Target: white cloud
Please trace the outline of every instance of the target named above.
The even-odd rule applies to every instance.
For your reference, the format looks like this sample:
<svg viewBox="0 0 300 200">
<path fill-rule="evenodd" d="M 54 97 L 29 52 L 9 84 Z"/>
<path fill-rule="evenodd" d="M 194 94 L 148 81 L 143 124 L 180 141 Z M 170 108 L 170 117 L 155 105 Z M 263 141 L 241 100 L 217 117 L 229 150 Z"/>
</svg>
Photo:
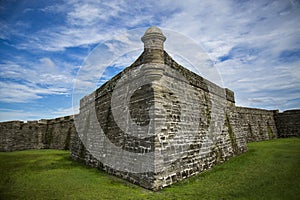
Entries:
<svg viewBox="0 0 300 200">
<path fill-rule="evenodd" d="M 45 88 L 39 87 L 35 85 L 30 84 L 26 84 L 10 82 L 5 81 L 7 82 L 0 81 L 0 91 L 1 95 L 0 97 L 0 101 L 3 102 L 11 103 L 16 102 L 20 103 L 29 102 L 36 99 L 40 99 L 43 98 L 43 95 L 64 95 L 69 94 L 69 90 L 65 88 L 57 88 L 53 87 L 49 88 Z"/>
<path fill-rule="evenodd" d="M 109 2 L 79 1 L 67 1 L 62 5 L 52 5 L 45 8 L 41 9 L 46 14 L 50 13 L 63 14 L 62 23 L 48 28 L 38 30 L 38 31 L 32 34 L 25 36 L 26 41 L 14 47 L 21 49 L 39 49 L 49 51 L 64 51 L 66 48 L 82 46 L 86 46 L 113 39 L 115 35 L 119 35 L 118 32 L 124 30 L 123 26 L 128 23 L 133 26 L 141 22 L 141 19 L 147 20 L 145 15 L 135 16 L 133 21 L 131 17 L 130 19 L 126 20 L 127 17 L 120 15 L 127 15 L 131 12 L 127 8 L 132 7 L 124 2 L 115 1 Z M 112 25 L 109 20 L 114 20 L 115 22 L 120 22 L 122 26 Z M 120 21 L 126 22 L 124 24 Z"/>
<path fill-rule="evenodd" d="M 45 57 L 40 59 L 39 59 L 41 66 L 40 66 L 43 70 L 48 71 L 51 73 L 57 73 L 57 68 L 55 64 L 50 58 Z"/>
<path fill-rule="evenodd" d="M 294 107 L 300 86 L 299 59 L 290 62 L 287 58 L 281 58 L 282 52 L 299 50 L 300 38 L 300 6 L 298 1 L 191 1 L 174 0 L 137 2 L 129 1 L 111 1 L 103 2 L 67 0 L 62 3 L 55 4 L 39 9 L 46 15 L 59 16 L 59 21 L 53 21 L 53 25 L 46 25 L 39 28 L 33 27 L 31 21 L 19 21 L 13 25 L 3 21 L 1 23 L 0 37 L 7 41 L 18 37 L 15 43 L 9 43 L 10 46 L 39 55 L 34 58 L 19 58 L 3 59 L 1 63 L 0 77 L 10 80 L 1 82 L 1 99 L 7 103 L 10 99 L 19 102 L 28 102 L 34 99 L 38 99 L 48 94 L 60 95 L 70 94 L 73 85 L 74 71 L 79 66 L 72 66 L 68 58 L 73 56 L 83 60 L 87 55 L 70 53 L 65 61 L 54 59 L 56 54 L 66 55 L 69 49 L 80 47 L 88 49 L 99 42 L 106 51 L 100 48 L 98 53 L 106 53 L 98 57 L 94 49 L 82 66 L 76 81 L 75 88 L 87 94 L 86 88 L 94 88 L 102 75 L 101 69 L 111 64 L 121 66 L 135 60 L 135 55 L 129 53 L 126 58 L 126 53 L 141 49 L 143 45 L 140 40 L 144 29 L 131 29 L 137 27 L 142 27 L 150 25 L 157 25 L 164 29 L 172 30 L 191 38 L 192 42 L 205 50 L 199 54 L 199 49 L 189 48 L 185 40 L 168 37 L 166 43 L 166 49 L 175 49 L 171 54 L 180 62 L 191 63 L 190 69 L 204 60 L 203 54 L 217 64 L 213 71 L 204 69 L 199 73 L 206 78 L 222 85 L 222 78 L 225 86 L 235 91 L 237 104 L 245 106 L 264 106 L 269 103 L 275 106 L 282 105 L 282 108 Z M 33 13 L 35 9 L 29 8 L 25 13 Z"/>
<path fill-rule="evenodd" d="M 26 121 L 31 119 L 34 118 L 41 116 L 40 113 L 38 113 L 28 112 L 23 110 L 5 109 L 0 109 L 0 121 L 8 121 L 19 120 Z"/>
<path fill-rule="evenodd" d="M 35 110 L 37 109 L 32 110 L 20 109 L 21 110 L 13 109 L 0 109 L 0 121 L 9 121 L 16 120 L 27 121 L 34 120 L 47 119 L 51 119 L 55 118 L 59 116 L 66 116 L 73 115 L 79 113 L 79 108 L 77 107 L 71 107 L 69 108 L 56 108 L 51 111 L 39 110 Z"/>
<path fill-rule="evenodd" d="M 31 102 L 32 100 L 39 99 L 43 98 L 44 95 L 69 95 L 72 91 L 73 81 L 73 77 L 69 71 L 65 70 L 61 71 L 57 66 L 50 58 L 45 57 L 40 59 L 36 63 L 30 62 L 26 60 L 19 61 L 21 64 L 14 62 L 8 61 L 4 61 L 4 63 L 0 64 L 1 69 L 0 72 L 0 76 L 2 79 L 0 82 L 0 101 L 9 103 L 16 102 Z M 20 65 L 25 62 L 27 64 Z"/>
<path fill-rule="evenodd" d="M 109 19 L 111 17 L 117 16 L 121 10 L 120 6 L 114 2 L 115 3 L 109 2 L 111 3 L 101 3 L 92 1 L 88 2 L 85 2 L 79 1 L 75 3 L 72 3 L 73 9 L 72 11 L 67 14 L 67 19 L 70 24 L 80 26 L 88 26 L 93 25 L 99 22 L 99 20 L 103 20 L 105 21 Z"/>
<path fill-rule="evenodd" d="M 172 1 L 173 6 L 180 8 L 178 12 L 162 23 L 162 26 L 176 30 L 189 36 L 203 45 L 204 49 L 207 51 L 221 73 L 225 86 L 235 91 L 237 99 L 237 104 L 247 106 L 258 106 L 262 105 L 266 106 L 268 101 L 273 108 L 279 105 L 271 102 L 288 102 L 288 100 L 300 95 L 295 88 L 300 88 L 299 80 L 299 62 L 285 63 L 281 62 L 279 56 L 283 51 L 294 50 L 299 50 L 300 36 L 300 29 L 298 21 L 300 20 L 299 3 L 294 1 L 276 1 L 272 2 L 268 1 L 253 2 L 249 1 L 245 2 L 221 1 L 222 2 L 206 1 L 198 2 L 198 5 L 191 3 L 179 1 Z M 228 60 L 223 61 L 218 60 L 223 56 Z M 253 101 L 253 99 L 262 99 L 265 101 Z M 282 99 L 280 93 L 285 93 Z"/>
<path fill-rule="evenodd" d="M 51 115 L 56 116 L 67 116 L 77 114 L 79 113 L 79 107 L 77 106 L 73 106 L 75 107 L 65 108 L 59 108 L 51 112 Z"/>
</svg>

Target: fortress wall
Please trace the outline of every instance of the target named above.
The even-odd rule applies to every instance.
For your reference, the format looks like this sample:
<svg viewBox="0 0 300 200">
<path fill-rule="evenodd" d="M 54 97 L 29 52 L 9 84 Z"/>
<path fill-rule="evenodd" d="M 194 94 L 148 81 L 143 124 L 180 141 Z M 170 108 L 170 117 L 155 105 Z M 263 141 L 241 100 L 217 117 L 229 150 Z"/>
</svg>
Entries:
<svg viewBox="0 0 300 200">
<path fill-rule="evenodd" d="M 79 137 L 75 140 L 71 154 L 72 158 L 94 167 L 101 168 L 110 173 L 121 177 L 146 188 L 156 190 L 210 168 L 214 165 L 224 161 L 247 150 L 245 135 L 241 130 L 235 110 L 234 101 L 234 93 L 228 89 L 224 89 L 190 72 L 185 76 L 177 75 L 174 69 L 179 66 L 173 66 L 173 68 L 164 69 L 164 75 L 157 83 L 147 84 L 137 89 L 131 96 L 128 109 L 134 123 L 144 126 L 150 125 L 149 116 L 155 114 L 154 137 L 148 137 L 141 140 L 140 137 L 132 137 L 132 133 L 122 130 L 111 110 L 118 109 L 112 105 L 112 95 L 120 76 L 115 77 L 110 81 L 93 93 L 83 98 L 80 104 L 80 114 L 76 120 L 83 123 L 78 128 Z M 130 166 L 143 165 L 149 166 L 149 172 L 134 173 L 130 170 L 126 171 L 116 169 L 119 167 L 102 164 L 106 159 L 100 156 L 111 158 L 124 151 L 124 160 L 120 161 L 122 165 Z M 152 155 L 154 152 L 154 156 L 142 161 L 134 158 L 136 154 L 147 155 Z M 99 127 L 105 133 L 101 137 L 108 138 L 108 142 L 99 137 Z M 127 83 L 123 83 L 121 87 L 129 93 Z M 119 115 L 122 116 L 128 114 L 125 109 L 121 109 Z M 116 98 L 121 100 L 125 98 L 121 91 Z M 111 147 L 110 142 L 121 148 L 117 150 Z M 154 107 L 154 113 L 151 113 L 151 106 Z M 145 134 L 142 130 L 139 134 Z"/>
<path fill-rule="evenodd" d="M 300 110 L 289 110 L 281 113 L 277 112 L 275 113 L 275 117 L 276 125 L 278 132 L 278 137 L 300 137 Z"/>
<path fill-rule="evenodd" d="M 12 151 L 30 149 L 36 149 L 41 147 L 41 145 L 40 140 L 41 142 L 43 136 L 41 134 L 45 128 L 43 124 L 39 125 L 38 121 L 29 121 L 25 123 L 21 121 L 10 121 L 8 122 L 4 122 L 0 123 L 0 136 L 1 140 L 0 147 L 0 151 Z"/>
<path fill-rule="evenodd" d="M 76 119 L 78 134 L 72 149 L 71 156 L 73 159 L 94 167 L 100 168 L 108 172 L 138 184 L 146 188 L 150 188 L 153 181 L 153 176 L 151 172 L 154 167 L 154 140 L 153 127 L 150 125 L 149 116 L 150 109 L 153 104 L 153 90 L 150 83 L 137 88 L 132 88 L 132 81 L 124 81 L 120 86 L 116 85 L 122 76 L 118 75 L 91 94 L 84 97 L 80 102 L 80 113 Z M 131 123 L 126 120 L 118 119 L 117 116 L 126 118 L 129 114 L 133 123 L 143 126 L 149 126 L 150 137 L 142 138 L 137 135 L 144 134 L 143 130 L 137 129 L 133 131 L 129 129 L 125 130 L 121 127 L 130 127 Z M 139 155 L 146 154 L 149 153 L 149 159 L 135 159 Z M 142 76 L 134 80 L 141 83 L 146 82 Z M 139 170 L 139 166 L 147 166 L 151 169 L 145 170 Z M 118 106 L 112 104 L 112 100 L 117 100 Z M 125 105 L 125 99 L 129 100 L 127 108 Z M 113 113 L 113 109 L 117 110 L 117 115 Z M 105 162 L 110 158 L 113 162 Z M 123 165 L 127 170 L 122 169 Z M 127 92 L 123 92 L 124 88 Z M 136 71 L 137 75 L 140 72 Z M 122 89 L 119 92 L 118 88 Z"/>
<path fill-rule="evenodd" d="M 73 142 L 75 134 L 75 127 L 73 121 L 73 116 L 67 116 L 65 117 L 48 120 L 30 121 L 26 122 L 20 121 L 14 121 L 4 122 L 0 123 L 0 137 L 1 141 L 0 146 L 0 151 L 13 151 L 31 149 L 41 149 L 45 148 L 58 149 L 69 149 Z"/>
<path fill-rule="evenodd" d="M 88 165 L 103 169 L 108 172 L 126 179 L 149 189 L 156 190 L 196 174 L 228 159 L 233 156 L 241 154 L 247 150 L 247 142 L 267 140 L 277 136 L 277 130 L 275 124 L 273 111 L 259 109 L 235 107 L 234 94 L 231 90 L 222 88 L 175 63 L 165 52 L 165 65 L 159 66 L 155 64 L 155 72 L 146 71 L 158 77 L 152 83 L 136 89 L 130 98 L 129 107 L 119 110 L 119 115 L 128 115 L 127 108 L 134 123 L 145 126 L 149 124 L 149 116 L 153 113 L 155 117 L 154 136 L 140 141 L 140 137 L 134 138 L 128 130 L 122 130 L 111 110 L 118 109 L 112 105 L 112 95 L 120 78 L 130 71 L 139 70 L 131 66 L 105 84 L 96 91 L 81 100 L 78 121 L 83 123 L 79 128 L 80 137 L 76 139 L 71 153 L 71 157 Z M 112 158 L 121 152 L 130 152 L 123 155 L 125 159 L 117 162 L 127 166 L 141 165 L 150 165 L 151 172 L 133 173 L 129 170 L 117 170 L 116 166 L 103 164 L 105 160 L 102 156 Z M 154 156 L 144 162 L 134 159 L 136 154 L 147 155 L 154 152 Z M 129 93 L 132 88 L 128 86 L 129 82 L 124 82 L 121 87 Z M 121 92 L 117 93 L 116 98 L 121 102 L 125 97 Z M 100 137 L 97 131 L 100 127 L 105 134 Z M 121 148 L 117 150 L 111 147 L 110 142 Z M 154 113 L 150 112 L 150 106 L 154 107 Z M 109 138 L 106 142 L 102 138 Z M 94 145 L 99 148 L 90 148 Z M 142 55 L 138 60 L 143 60 Z M 163 70 L 163 75 L 158 73 Z M 140 78 L 135 77 L 135 81 Z"/>
<path fill-rule="evenodd" d="M 0 123 L 1 132 L 1 151 L 7 151 L 36 148 L 71 149 L 71 158 L 97 168 L 101 168 L 111 174 L 121 177 L 148 189 L 157 190 L 208 169 L 233 157 L 247 151 L 247 142 L 268 140 L 278 136 L 291 136 L 294 130 L 299 135 L 299 111 L 288 112 L 281 114 L 273 111 L 235 106 L 234 94 L 231 90 L 222 88 L 176 63 L 163 49 L 163 43 L 166 38 L 158 28 L 152 27 L 147 30 L 142 38 L 144 45 L 144 51 L 134 63 L 92 93 L 80 100 L 80 114 L 74 117 L 67 117 L 23 123 L 19 121 Z M 277 134 L 276 124 L 279 128 Z"/>
<path fill-rule="evenodd" d="M 274 115 L 275 111 L 269 110 L 260 109 L 243 107 L 236 107 L 235 110 L 236 114 L 236 118 L 240 127 L 241 127 L 241 132 L 243 132 L 247 141 L 247 143 L 251 142 L 269 140 L 275 138 L 277 138 L 277 130 L 274 118 Z"/>
<path fill-rule="evenodd" d="M 69 150 L 73 144 L 74 142 L 74 138 L 76 131 L 76 129 L 74 123 L 74 117 L 72 116 L 67 116 L 63 117 L 49 120 L 47 120 L 47 124 L 44 138 L 43 143 L 45 145 L 44 148 L 56 149 L 60 149 Z"/>
<path fill-rule="evenodd" d="M 155 158 L 155 164 L 157 173 L 155 175 L 155 182 L 153 186 L 155 190 L 194 175 L 210 168 L 218 163 L 223 162 L 233 156 L 241 154 L 247 150 L 246 140 L 237 121 L 234 117 L 234 96 L 233 92 L 227 89 L 226 90 L 187 70 L 182 68 L 176 62 L 169 62 L 165 69 L 163 79 L 156 85 L 154 85 L 155 105 L 159 106 L 158 112 L 155 119 L 156 123 Z"/>
</svg>

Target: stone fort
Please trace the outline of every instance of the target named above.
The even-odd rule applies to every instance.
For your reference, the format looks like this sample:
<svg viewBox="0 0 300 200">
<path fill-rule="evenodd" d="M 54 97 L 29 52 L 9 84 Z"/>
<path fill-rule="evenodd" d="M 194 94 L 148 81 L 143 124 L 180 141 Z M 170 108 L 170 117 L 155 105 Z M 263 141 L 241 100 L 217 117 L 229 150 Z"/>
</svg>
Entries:
<svg viewBox="0 0 300 200">
<path fill-rule="evenodd" d="M 151 190 L 157 190 L 199 173 L 227 160 L 232 157 L 247 151 L 247 143 L 257 141 L 268 140 L 281 137 L 300 137 L 300 110 L 289 110 L 281 113 L 277 110 L 268 110 L 235 106 L 234 92 L 227 88 L 223 88 L 196 74 L 177 63 L 164 49 L 165 37 L 160 29 L 156 27 L 149 27 L 141 39 L 144 44 L 144 50 L 134 63 L 115 76 L 95 91 L 80 100 L 80 111 L 78 115 L 45 120 L 23 122 L 19 121 L 0 122 L 0 151 L 12 151 L 30 149 L 42 149 L 46 148 L 71 150 L 70 157 L 75 160 L 100 169 Z"/>
</svg>

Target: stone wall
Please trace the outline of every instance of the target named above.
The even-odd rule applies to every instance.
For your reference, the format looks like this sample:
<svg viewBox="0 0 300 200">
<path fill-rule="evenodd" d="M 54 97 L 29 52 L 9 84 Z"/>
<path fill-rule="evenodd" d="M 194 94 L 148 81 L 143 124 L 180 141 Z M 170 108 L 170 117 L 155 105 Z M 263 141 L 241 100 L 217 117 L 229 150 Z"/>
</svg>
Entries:
<svg viewBox="0 0 300 200">
<path fill-rule="evenodd" d="M 141 39 L 144 43 L 144 51 L 138 59 L 130 66 L 92 93 L 83 98 L 80 103 L 80 112 L 78 116 L 76 126 L 78 133 L 71 152 L 71 157 L 88 165 L 103 169 L 109 173 L 116 175 L 149 189 L 157 190 L 208 169 L 217 164 L 223 162 L 236 155 L 243 153 L 247 150 L 247 142 L 264 140 L 276 137 L 277 133 L 273 116 L 273 111 L 245 108 L 235 106 L 234 94 L 231 90 L 222 88 L 176 63 L 163 49 L 163 43 L 165 38 L 160 30 L 156 28 L 149 28 Z"/>
<path fill-rule="evenodd" d="M 247 140 L 247 143 L 256 141 L 260 141 L 269 140 L 275 138 L 277 138 L 277 130 L 274 118 L 274 113 L 277 111 L 272 111 L 268 110 L 252 108 L 240 107 L 236 107 L 235 109 L 236 115 L 236 119 L 235 119 L 241 128 L 240 132 L 241 131 Z"/>
<path fill-rule="evenodd" d="M 58 149 L 70 149 L 74 141 L 74 137 L 76 132 L 74 124 L 74 120 L 73 116 L 67 116 L 59 118 L 47 120 L 31 121 L 26 122 L 20 121 L 14 121 L 4 122 L 0 123 L 0 151 L 11 151 L 31 149 L 41 149 L 45 148 Z"/>
<path fill-rule="evenodd" d="M 38 121 L 29 121 L 25 123 L 21 121 L 11 121 L 7 122 L 4 122 L 0 123 L 0 136 L 1 140 L 0 147 L 0 151 L 12 151 L 28 149 L 38 149 L 43 148 L 43 134 L 44 136 L 46 126 L 42 123 L 41 125 Z"/>
<path fill-rule="evenodd" d="M 149 164 L 149 166 L 154 165 L 154 156 L 150 157 L 144 161 L 134 160 L 134 156 L 148 153 L 153 155 L 154 151 L 154 137 L 152 136 L 143 139 L 139 139 L 138 134 L 143 134 L 143 130 L 137 130 L 133 131 L 129 130 L 125 131 L 122 127 L 122 123 L 127 123 L 122 118 L 118 119 L 114 118 L 114 109 L 117 109 L 111 104 L 113 97 L 121 100 L 127 99 L 127 94 L 129 94 L 129 109 L 121 109 L 119 116 L 121 117 L 130 114 L 133 121 L 145 126 L 149 125 L 149 117 L 148 113 L 153 102 L 153 89 L 151 85 L 147 84 L 136 90 L 129 90 L 125 93 L 112 92 L 117 90 L 117 83 L 121 76 L 125 74 L 127 69 L 115 77 L 91 94 L 83 98 L 80 102 L 80 115 L 76 118 L 77 124 L 78 136 L 72 148 L 71 155 L 73 159 L 94 167 L 100 168 L 110 173 L 126 179 L 134 183 L 136 183 L 146 188 L 150 188 L 153 181 L 153 175 L 148 172 L 142 172 L 134 173 L 129 168 L 134 168 L 139 165 Z M 133 83 L 129 81 L 123 84 L 121 88 L 126 87 L 130 89 L 129 85 Z M 128 168 L 125 172 L 120 164 Z M 135 67 L 134 63 L 131 67 Z"/>
<path fill-rule="evenodd" d="M 155 85 L 155 103 L 161 105 L 155 118 L 156 124 L 156 139 L 155 147 L 156 157 L 155 159 L 157 171 L 155 175 L 154 189 L 158 189 L 199 173 L 210 168 L 218 163 L 224 162 L 233 156 L 241 154 L 247 150 L 246 140 L 238 125 L 233 119 L 234 101 L 234 93 L 228 89 L 224 89 L 188 70 L 179 65 L 165 52 L 165 68 L 163 77 L 159 84 Z"/>
<path fill-rule="evenodd" d="M 149 189 L 157 190 L 168 185 L 196 174 L 247 150 L 245 134 L 240 125 L 234 102 L 234 93 L 228 89 L 223 89 L 177 64 L 168 54 L 164 51 L 164 64 L 141 64 L 141 61 L 146 60 L 151 63 L 149 59 L 145 59 L 143 53 L 133 65 L 127 68 L 120 74 L 116 76 L 94 92 L 81 100 L 80 105 L 80 113 L 77 119 L 79 124 L 77 128 L 79 135 L 72 148 L 71 157 L 86 164 L 99 168 Z M 129 128 L 137 124 L 141 127 L 146 127 L 147 133 L 144 133 L 145 129 L 123 129 L 121 124 L 127 120 L 120 118 L 113 114 L 114 110 L 118 111 L 118 116 L 131 116 L 132 123 L 126 124 Z M 127 102 L 130 106 L 118 109 L 121 104 L 125 106 Z M 112 103 L 116 99 L 120 100 L 119 104 Z M 122 81 L 122 77 L 128 77 L 128 81 Z M 110 158 L 114 162 L 110 163 L 106 158 Z M 140 137 L 144 135 L 149 133 L 148 137 Z M 150 81 L 145 77 L 151 76 Z M 125 99 L 130 101 L 121 102 Z M 148 158 L 143 159 L 143 155 Z"/>
<path fill-rule="evenodd" d="M 26 123 L 18 121 L 0 123 L 0 151 L 12 151 L 16 150 L 49 148 L 58 149 L 71 149 L 71 158 L 128 180 L 149 189 L 157 190 L 208 169 L 246 151 L 248 142 L 268 140 L 278 137 L 299 136 L 299 122 L 300 110 L 290 111 L 282 113 L 260 109 L 240 107 L 235 106 L 234 92 L 226 88 L 220 87 L 176 63 L 163 49 L 163 43 L 166 39 L 158 28 L 154 27 L 148 29 L 142 39 L 144 43 L 144 51 L 135 62 L 92 93 L 80 100 L 80 113 L 75 118 L 70 116 L 50 120 L 30 121 Z"/>
<path fill-rule="evenodd" d="M 300 137 L 300 110 L 289 110 L 281 113 L 277 112 L 275 112 L 275 117 L 276 125 L 278 132 L 278 136 L 281 137 Z"/>
<path fill-rule="evenodd" d="M 112 103 L 113 94 L 122 76 L 131 76 L 125 74 L 133 70 L 135 74 L 139 74 L 138 70 L 143 70 L 138 67 L 144 55 L 142 54 L 136 62 L 91 94 L 82 99 L 80 105 L 80 113 L 77 120 L 85 123 L 77 127 L 82 135 L 76 137 L 70 157 L 91 166 L 103 169 L 109 173 L 119 176 L 146 188 L 156 190 L 196 174 L 226 160 L 247 150 L 247 142 L 268 140 L 277 137 L 277 131 L 274 119 L 274 111 L 253 108 L 235 107 L 234 93 L 228 89 L 224 89 L 189 71 L 176 63 L 165 52 L 165 59 L 164 72 L 159 83 L 154 80 L 151 84 L 146 84 L 140 87 L 134 88 L 129 87 L 130 82 L 125 82 L 121 84 L 130 96 L 129 107 L 129 113 L 134 122 L 141 125 L 150 125 L 151 106 L 154 106 L 155 126 L 150 128 L 154 129 L 152 137 L 143 140 L 133 137 L 131 133 L 122 130 L 114 119 L 113 110 L 116 109 Z M 101 155 L 112 158 L 122 151 L 131 152 L 127 158 L 125 153 L 120 163 L 129 167 L 135 164 L 144 165 L 144 160 L 133 159 L 135 154 L 148 154 L 153 152 L 153 157 L 149 157 L 147 161 L 149 165 L 153 165 L 153 171 L 136 173 L 129 171 L 119 170 L 119 166 L 106 164 Z M 102 129 L 107 141 L 100 138 L 97 129 Z M 126 99 L 123 93 L 117 91 L 116 99 Z M 127 109 L 121 109 L 119 115 L 124 116 L 128 115 Z M 121 149 L 116 149 L 108 146 L 109 141 Z M 137 82 L 146 83 L 142 76 L 140 82 L 137 78 Z M 100 147 L 95 149 L 90 146 Z"/>
<path fill-rule="evenodd" d="M 63 149 L 67 150 L 71 149 L 71 147 L 74 141 L 74 137 L 76 132 L 76 129 L 74 123 L 74 117 L 72 116 L 67 116 L 63 117 L 49 120 L 47 120 L 47 124 L 43 142 L 44 146 L 45 144 L 44 148 L 57 149 Z"/>
</svg>

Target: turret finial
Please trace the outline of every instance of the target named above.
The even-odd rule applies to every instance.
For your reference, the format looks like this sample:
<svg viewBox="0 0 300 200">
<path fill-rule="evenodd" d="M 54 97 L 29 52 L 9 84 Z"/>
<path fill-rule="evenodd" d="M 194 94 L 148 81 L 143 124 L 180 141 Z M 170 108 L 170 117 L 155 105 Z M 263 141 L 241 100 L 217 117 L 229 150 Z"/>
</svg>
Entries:
<svg viewBox="0 0 300 200">
<path fill-rule="evenodd" d="M 158 49 L 163 50 L 164 48 L 163 42 L 164 43 L 166 39 L 166 38 L 163 34 L 161 30 L 157 27 L 153 26 L 149 28 L 148 28 L 145 33 L 143 37 L 140 39 L 142 40 L 144 44 L 144 48 L 147 49 Z"/>
</svg>

